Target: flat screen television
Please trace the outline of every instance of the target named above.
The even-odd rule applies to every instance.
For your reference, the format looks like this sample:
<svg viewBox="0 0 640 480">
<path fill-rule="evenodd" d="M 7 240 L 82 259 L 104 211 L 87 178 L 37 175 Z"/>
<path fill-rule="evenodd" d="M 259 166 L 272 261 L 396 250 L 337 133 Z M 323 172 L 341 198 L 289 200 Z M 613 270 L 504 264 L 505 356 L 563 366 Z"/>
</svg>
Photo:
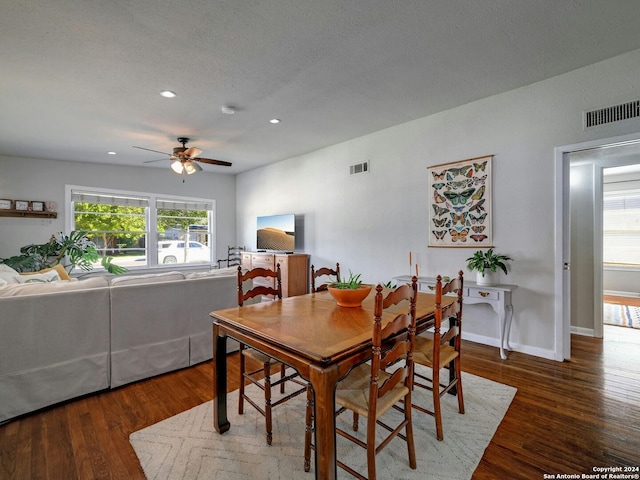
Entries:
<svg viewBox="0 0 640 480">
<path fill-rule="evenodd" d="M 295 248 L 295 214 L 283 214 L 281 215 L 261 216 L 257 218 L 257 250 L 285 252 L 293 252 Z"/>
</svg>

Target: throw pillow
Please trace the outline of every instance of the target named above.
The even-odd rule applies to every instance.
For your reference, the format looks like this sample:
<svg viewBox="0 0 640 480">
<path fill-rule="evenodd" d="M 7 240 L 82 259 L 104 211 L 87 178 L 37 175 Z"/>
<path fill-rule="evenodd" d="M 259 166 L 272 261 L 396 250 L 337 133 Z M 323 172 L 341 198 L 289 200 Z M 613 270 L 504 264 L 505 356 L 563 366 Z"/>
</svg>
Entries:
<svg viewBox="0 0 640 480">
<path fill-rule="evenodd" d="M 60 280 L 71 281 L 72 279 L 68 274 L 65 268 L 62 265 L 58 264 L 53 267 L 45 269 L 35 272 L 24 272 L 19 275 L 29 275 L 42 274 L 47 273 L 51 271 L 56 271 L 58 275 Z M 20 283 L 25 283 L 24 281 Z"/>
<path fill-rule="evenodd" d="M 55 269 L 51 269 L 45 273 L 38 273 L 20 274 L 17 279 L 19 283 L 47 283 L 51 282 L 60 281 L 61 279 L 58 273 Z"/>
<path fill-rule="evenodd" d="M 18 283 L 17 277 L 19 276 L 19 272 L 8 266 L 4 264 L 0 264 L 0 279 L 5 281 L 6 283 L 10 284 L 14 283 Z"/>
</svg>

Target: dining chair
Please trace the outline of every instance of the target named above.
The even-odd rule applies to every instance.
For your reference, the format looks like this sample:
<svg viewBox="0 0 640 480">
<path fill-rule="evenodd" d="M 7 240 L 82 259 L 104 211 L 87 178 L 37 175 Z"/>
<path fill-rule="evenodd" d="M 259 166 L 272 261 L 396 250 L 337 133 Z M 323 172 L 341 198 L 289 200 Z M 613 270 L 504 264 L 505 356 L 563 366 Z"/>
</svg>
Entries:
<svg viewBox="0 0 640 480">
<path fill-rule="evenodd" d="M 320 285 L 316 287 L 316 278 L 323 276 L 335 276 L 338 283 L 340 280 L 340 268 L 339 263 L 336 263 L 336 267 L 335 270 L 327 267 L 323 267 L 316 270 L 315 269 L 314 265 L 311 265 L 311 292 L 313 293 L 322 291 L 327 290 L 327 284 L 325 283 Z"/>
<path fill-rule="evenodd" d="M 240 343 L 240 380 L 238 413 L 243 414 L 245 400 L 265 417 L 266 427 L 266 438 L 268 446 L 272 444 L 272 409 L 302 393 L 306 390 L 306 382 L 301 381 L 297 372 L 287 375 L 285 364 L 255 349 Z M 282 294 L 280 264 L 277 264 L 275 271 L 263 268 L 256 268 L 242 273 L 242 266 L 238 266 L 238 304 L 241 308 L 247 300 L 261 296 L 273 296 L 274 300 L 281 300 Z M 247 380 L 254 384 L 264 392 L 264 408 L 259 405 L 245 393 L 245 384 Z M 301 387 L 290 394 L 282 397 L 272 403 L 272 388 L 280 385 L 280 393 L 285 394 L 285 383 L 290 380 Z M 261 368 L 247 372 L 246 363 L 247 359 L 251 359 L 261 365 Z M 280 366 L 280 378 L 276 381 L 271 380 L 271 368 Z M 254 286 L 245 292 L 243 284 L 249 280 L 254 280 Z M 262 281 L 275 282 L 275 287 L 262 283 L 256 284 L 255 279 L 262 279 Z"/>
<path fill-rule="evenodd" d="M 336 413 L 336 418 L 348 409 L 353 412 L 353 430 L 357 432 L 359 416 L 367 417 L 366 442 L 357 438 L 352 434 L 336 426 L 336 433 L 367 450 L 367 469 L 368 479 L 376 479 L 376 456 L 396 435 L 407 442 L 409 464 L 412 469 L 416 469 L 416 462 L 411 413 L 411 402 L 413 375 L 413 363 L 412 356 L 416 323 L 417 278 L 413 277 L 411 284 L 402 285 L 383 297 L 383 288 L 380 284 L 376 288 L 371 356 L 370 362 L 361 364 L 352 369 L 346 377 L 338 383 L 335 395 L 336 403 L 339 407 Z M 313 429 L 313 396 L 310 384 L 307 388 L 307 400 L 304 456 L 305 460 L 304 468 L 307 473 L 310 469 L 310 452 L 315 448 L 311 440 Z M 406 311 L 398 315 L 382 328 L 382 317 L 384 310 L 403 301 L 408 303 Z M 383 415 L 392 407 L 403 412 L 403 419 L 395 426 L 390 426 L 382 420 Z M 337 458 L 337 465 L 359 479 L 367 478 Z M 380 443 L 376 443 L 376 425 L 380 425 L 389 432 Z M 405 434 L 401 433 L 404 428 Z"/>
<path fill-rule="evenodd" d="M 457 396 L 459 413 L 464 414 L 464 405 L 460 363 L 461 353 L 462 306 L 463 284 L 463 272 L 459 271 L 458 277 L 443 285 L 441 275 L 437 276 L 435 288 L 435 317 L 433 330 L 416 336 L 414 351 L 414 363 L 430 367 L 433 378 L 414 372 L 414 388 L 418 387 L 432 391 L 433 401 L 433 410 L 413 404 L 413 408 L 434 417 L 436 425 L 436 435 L 438 440 L 443 441 L 443 431 L 441 409 L 441 397 L 450 392 Z M 455 301 L 447 306 L 442 306 L 443 296 L 450 293 L 456 295 Z M 443 368 L 449 369 L 449 377 L 444 384 L 439 372 Z M 442 321 L 449 318 L 449 328 L 445 326 L 443 331 Z"/>
</svg>

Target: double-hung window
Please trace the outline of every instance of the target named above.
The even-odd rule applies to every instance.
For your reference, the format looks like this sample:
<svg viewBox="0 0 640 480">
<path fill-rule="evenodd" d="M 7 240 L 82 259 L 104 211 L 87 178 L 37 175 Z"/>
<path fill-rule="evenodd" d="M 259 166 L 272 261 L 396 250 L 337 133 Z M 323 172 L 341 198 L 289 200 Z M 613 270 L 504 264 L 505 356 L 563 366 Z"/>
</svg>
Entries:
<svg viewBox="0 0 640 480">
<path fill-rule="evenodd" d="M 603 195 L 603 261 L 606 266 L 614 266 L 636 268 L 640 268 L 640 188 L 637 189 L 605 191 Z"/>
<path fill-rule="evenodd" d="M 139 192 L 128 192 L 76 186 L 67 186 L 68 215 L 69 221 L 67 227 L 69 231 L 78 230 L 86 231 L 89 239 L 94 242 L 100 255 L 112 257 L 114 263 L 128 268 L 147 267 L 169 264 L 211 264 L 215 253 L 214 234 L 214 200 L 180 197 Z"/>
</svg>

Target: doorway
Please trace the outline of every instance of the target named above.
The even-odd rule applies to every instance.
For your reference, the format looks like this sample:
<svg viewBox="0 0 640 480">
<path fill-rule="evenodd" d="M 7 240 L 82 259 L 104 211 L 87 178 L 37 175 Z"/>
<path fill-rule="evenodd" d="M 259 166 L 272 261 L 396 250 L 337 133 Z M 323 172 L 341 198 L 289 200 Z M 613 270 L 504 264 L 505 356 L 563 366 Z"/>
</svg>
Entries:
<svg viewBox="0 0 640 480">
<path fill-rule="evenodd" d="M 562 301 L 557 302 L 556 317 L 556 328 L 562 343 L 563 359 L 570 359 L 570 334 L 575 333 L 603 337 L 602 310 L 603 280 L 602 237 L 602 214 L 603 170 L 607 168 L 640 163 L 640 137 L 636 134 L 628 137 L 585 143 L 556 149 L 556 207 L 556 262 L 556 293 Z M 562 327 L 558 329 L 558 322 L 562 322 Z"/>
</svg>

